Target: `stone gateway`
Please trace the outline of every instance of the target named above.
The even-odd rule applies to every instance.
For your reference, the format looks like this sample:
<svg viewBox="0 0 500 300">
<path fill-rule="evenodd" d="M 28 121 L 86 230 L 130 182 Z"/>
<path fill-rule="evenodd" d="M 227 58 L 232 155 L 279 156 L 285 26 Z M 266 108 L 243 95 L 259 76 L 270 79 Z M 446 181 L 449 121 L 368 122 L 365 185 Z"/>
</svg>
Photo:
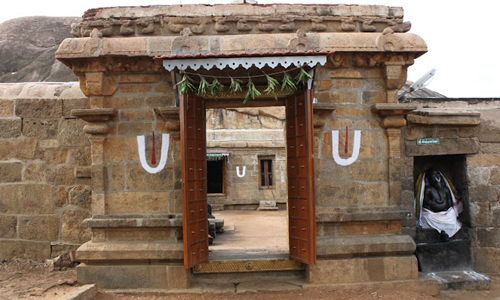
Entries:
<svg viewBox="0 0 500 300">
<path fill-rule="evenodd" d="M 343 5 L 183 5 L 90 9 L 70 30 L 74 37 L 62 41 L 55 57 L 74 71 L 87 102 L 70 110 L 71 122 L 62 122 L 59 126 L 80 126 L 79 147 L 91 156 L 84 176 L 91 188 L 91 202 L 80 218 L 87 231 L 76 252 L 78 281 L 106 288 L 188 288 L 208 273 L 213 273 L 216 265 L 238 272 L 264 270 L 271 273 L 292 272 L 309 284 L 385 283 L 436 292 L 438 283 L 430 279 L 419 279 L 419 262 L 415 254 L 418 237 L 414 199 L 414 184 L 418 175 L 433 166 L 452 179 L 465 206 L 461 221 L 470 233 L 484 238 L 485 230 L 499 213 L 495 189 L 484 203 L 474 198 L 481 184 L 476 182 L 469 195 L 466 172 L 485 172 L 483 167 L 497 165 L 497 140 L 483 143 L 487 130 L 479 126 L 479 112 L 448 112 L 446 107 L 424 108 L 422 102 L 400 103 L 397 95 L 406 80 L 407 69 L 428 49 L 423 39 L 409 31 L 410 23 L 404 21 L 402 7 Z M 210 259 L 207 212 L 208 205 L 215 210 L 254 209 L 263 214 L 285 209 L 288 215 L 288 250 L 287 259 L 245 262 L 244 258 L 223 262 Z M 478 271 L 498 271 L 484 263 L 500 254 L 498 240 L 488 239 L 489 247 L 471 251 Z M 8 147 L 24 149 L 14 155 L 0 149 L 1 160 L 23 155 L 33 160 L 37 152 L 27 140 L 9 141 Z M 30 185 L 31 190 L 48 202 L 52 201 L 51 183 Z M 0 213 L 18 214 L 16 206 L 1 195 Z M 14 162 L 0 164 L 0 170 L 16 178 Z M 439 138 L 439 145 L 417 145 L 416 139 Z M 60 140 L 58 145 L 74 142 L 72 135 Z M 34 101 L 18 100 L 15 110 Z M 497 167 L 491 167 L 491 179 L 499 177 Z M 23 192 L 1 186 L 16 197 Z M 36 176 L 38 169 L 30 165 L 30 176 Z M 39 144 L 50 154 L 48 141 Z M 11 103 L 13 99 L 1 101 L 2 107 Z M 77 148 L 68 148 L 73 157 Z M 11 121 L 12 112 L 3 121 Z M 4 138 L 17 139 L 11 133 Z"/>
</svg>

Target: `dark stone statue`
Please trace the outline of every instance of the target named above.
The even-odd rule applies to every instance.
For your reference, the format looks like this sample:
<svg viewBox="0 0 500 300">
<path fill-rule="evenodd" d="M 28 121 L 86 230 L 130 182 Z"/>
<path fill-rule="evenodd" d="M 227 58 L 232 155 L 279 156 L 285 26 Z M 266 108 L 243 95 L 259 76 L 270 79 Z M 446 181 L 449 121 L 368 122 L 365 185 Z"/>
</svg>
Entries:
<svg viewBox="0 0 500 300">
<path fill-rule="evenodd" d="M 439 212 L 446 211 L 453 206 L 453 202 L 450 190 L 446 185 L 444 176 L 434 168 L 431 168 L 425 171 L 425 186 L 424 197 L 423 201 L 422 206 L 427 209 L 434 212 Z"/>
</svg>

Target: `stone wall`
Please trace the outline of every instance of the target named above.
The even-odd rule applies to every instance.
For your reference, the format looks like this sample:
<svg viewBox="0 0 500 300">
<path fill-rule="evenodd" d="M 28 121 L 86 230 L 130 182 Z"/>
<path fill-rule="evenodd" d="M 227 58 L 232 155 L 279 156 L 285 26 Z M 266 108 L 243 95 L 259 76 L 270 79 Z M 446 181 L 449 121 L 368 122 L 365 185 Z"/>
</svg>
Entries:
<svg viewBox="0 0 500 300">
<path fill-rule="evenodd" d="M 44 259 L 67 253 L 90 239 L 90 230 L 82 226 L 83 220 L 90 217 L 91 195 L 90 145 L 87 137 L 82 130 L 84 123 L 71 115 L 72 109 L 89 107 L 89 101 L 82 93 L 78 84 L 0 84 L 0 260 L 20 258 L 29 259 Z"/>
</svg>

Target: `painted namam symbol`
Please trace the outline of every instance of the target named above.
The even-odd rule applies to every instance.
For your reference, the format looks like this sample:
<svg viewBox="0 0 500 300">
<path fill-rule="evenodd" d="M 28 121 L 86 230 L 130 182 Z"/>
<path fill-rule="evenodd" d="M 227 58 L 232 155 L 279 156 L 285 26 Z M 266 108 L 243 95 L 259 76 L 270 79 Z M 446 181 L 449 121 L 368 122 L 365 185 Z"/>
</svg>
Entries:
<svg viewBox="0 0 500 300">
<path fill-rule="evenodd" d="M 359 153 L 360 148 L 361 130 L 354 130 L 354 136 L 353 151 L 351 157 L 346 159 L 340 157 L 339 154 L 339 140 L 338 142 L 339 136 L 339 130 L 332 130 L 332 155 L 336 163 L 340 165 L 345 166 L 349 165 L 353 163 L 357 160 Z M 347 139 L 347 127 L 346 130 L 346 137 L 345 152 L 347 153 L 348 148 Z"/>
<path fill-rule="evenodd" d="M 243 166 L 243 170 L 242 174 L 240 174 L 240 170 L 239 166 L 236 166 L 236 172 L 237 176 L 241 178 L 245 176 L 246 168 L 246 166 Z"/>
<path fill-rule="evenodd" d="M 169 134 L 165 132 L 162 136 L 161 156 L 159 164 L 155 167 L 150 167 L 146 159 L 145 135 L 137 136 L 138 149 L 140 161 L 143 168 L 149 173 L 154 174 L 160 172 L 165 166 L 167 161 L 169 148 Z M 155 148 L 154 143 L 154 133 L 153 131 L 152 161 L 152 165 L 156 164 Z"/>
</svg>

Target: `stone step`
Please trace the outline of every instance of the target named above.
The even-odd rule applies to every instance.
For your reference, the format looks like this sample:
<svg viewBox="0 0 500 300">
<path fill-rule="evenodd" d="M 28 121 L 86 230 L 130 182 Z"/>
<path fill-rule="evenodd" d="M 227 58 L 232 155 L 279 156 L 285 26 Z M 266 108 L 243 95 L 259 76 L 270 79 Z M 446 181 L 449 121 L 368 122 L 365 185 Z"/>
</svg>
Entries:
<svg viewBox="0 0 500 300">
<path fill-rule="evenodd" d="M 488 290 L 490 286 L 491 280 L 489 277 L 471 270 L 464 271 L 457 271 L 435 272 L 429 273 L 426 275 L 438 281 L 439 289 L 450 289 L 473 290 Z"/>
</svg>

